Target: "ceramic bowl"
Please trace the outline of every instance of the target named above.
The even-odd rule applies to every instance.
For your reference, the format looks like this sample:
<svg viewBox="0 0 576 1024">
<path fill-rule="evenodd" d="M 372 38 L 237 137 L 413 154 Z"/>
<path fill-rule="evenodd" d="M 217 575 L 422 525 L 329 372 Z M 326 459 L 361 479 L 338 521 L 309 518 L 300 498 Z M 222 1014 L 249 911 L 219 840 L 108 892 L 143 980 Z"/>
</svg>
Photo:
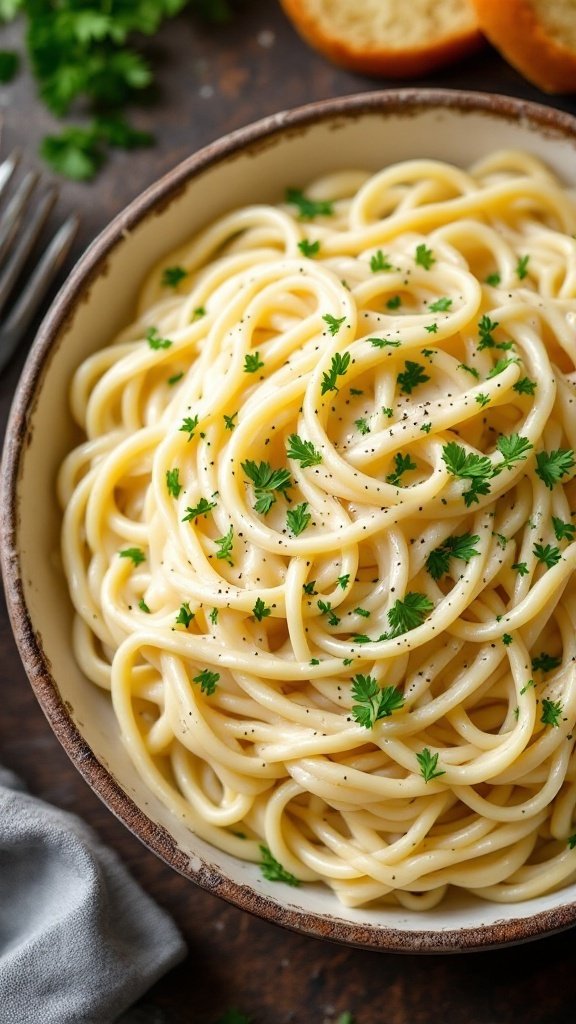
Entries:
<svg viewBox="0 0 576 1024">
<path fill-rule="evenodd" d="M 427 914 L 387 908 L 345 909 L 326 887 L 306 884 L 296 890 L 264 880 L 257 866 L 241 862 L 196 838 L 143 786 L 123 748 L 108 698 L 82 676 L 74 660 L 70 644 L 72 611 L 57 557 L 60 517 L 55 496 L 55 476 L 61 460 L 77 439 L 64 399 L 76 365 L 128 322 L 140 282 L 154 264 L 213 218 L 239 205 L 279 200 L 286 187 L 350 165 L 372 169 L 413 157 L 439 158 L 464 166 L 498 148 L 520 147 L 540 157 L 567 182 L 572 180 L 576 157 L 576 121 L 562 113 L 509 98 L 447 91 L 401 90 L 330 100 L 276 115 L 235 132 L 191 156 L 129 205 L 93 243 L 66 282 L 42 325 L 22 375 L 8 427 L 2 474 L 1 535 L 5 583 L 13 629 L 29 679 L 56 735 L 87 782 L 122 821 L 159 857 L 192 881 L 244 909 L 292 929 L 362 947 L 409 952 L 432 952 L 476 949 L 535 938 L 576 922 L 576 886 L 508 908 L 457 895 Z"/>
</svg>

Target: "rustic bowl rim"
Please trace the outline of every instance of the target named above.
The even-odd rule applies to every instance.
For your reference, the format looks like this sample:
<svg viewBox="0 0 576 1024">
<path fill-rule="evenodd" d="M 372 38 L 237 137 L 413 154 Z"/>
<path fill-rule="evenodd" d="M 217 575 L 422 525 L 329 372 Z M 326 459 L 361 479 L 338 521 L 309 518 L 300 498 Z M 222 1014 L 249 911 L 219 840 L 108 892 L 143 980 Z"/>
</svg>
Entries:
<svg viewBox="0 0 576 1024">
<path fill-rule="evenodd" d="M 566 112 L 526 100 L 492 93 L 430 88 L 409 88 L 361 93 L 322 100 L 270 115 L 225 135 L 190 155 L 133 199 L 96 237 L 69 275 L 42 322 L 19 381 L 8 420 L 0 476 L 0 551 L 5 592 L 13 632 L 30 684 L 56 736 L 81 775 L 103 802 L 148 848 L 171 867 L 206 890 L 259 917 L 300 933 L 357 947 L 390 952 L 419 953 L 451 953 L 480 950 L 527 941 L 558 932 L 576 923 L 576 901 L 524 917 L 505 917 L 491 924 L 445 930 L 405 930 L 369 923 L 348 922 L 317 912 L 305 912 L 233 881 L 200 856 L 201 867 L 193 870 L 172 836 L 142 811 L 98 760 L 81 735 L 61 697 L 40 637 L 36 634 L 25 599 L 19 563 L 18 542 L 17 491 L 22 453 L 26 445 L 29 420 L 43 376 L 45 363 L 75 305 L 100 270 L 110 252 L 122 242 L 122 236 L 160 206 L 166 206 L 190 180 L 219 163 L 249 151 L 253 153 L 279 135 L 343 116 L 347 119 L 375 112 L 405 115 L 429 109 L 481 113 L 516 122 L 522 119 L 545 135 L 576 139 L 576 118 Z"/>
</svg>

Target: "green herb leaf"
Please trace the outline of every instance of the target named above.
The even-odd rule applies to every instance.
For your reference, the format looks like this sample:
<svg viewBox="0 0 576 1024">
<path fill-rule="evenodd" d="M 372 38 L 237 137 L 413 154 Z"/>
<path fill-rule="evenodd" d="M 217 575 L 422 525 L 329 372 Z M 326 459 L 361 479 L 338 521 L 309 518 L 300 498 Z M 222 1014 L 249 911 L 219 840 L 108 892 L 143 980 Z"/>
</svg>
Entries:
<svg viewBox="0 0 576 1024">
<path fill-rule="evenodd" d="M 525 437 L 515 433 L 508 435 L 501 435 L 497 441 L 497 448 L 503 457 L 503 461 L 495 466 L 493 470 L 493 476 L 497 475 L 505 469 L 512 469 L 515 463 L 519 461 L 523 461 L 527 458 L 527 454 L 533 447 L 532 443 Z"/>
<path fill-rule="evenodd" d="M 328 326 L 329 332 L 332 336 L 335 336 L 346 319 L 346 317 L 336 318 L 330 314 L 326 314 L 322 316 L 322 318 Z"/>
<path fill-rule="evenodd" d="M 179 480 L 179 469 L 178 467 L 166 470 L 166 481 L 168 492 L 173 497 L 177 499 L 182 489 L 182 486 Z"/>
<path fill-rule="evenodd" d="M 137 566 L 143 562 L 144 562 L 146 557 L 144 553 L 140 548 L 133 547 L 131 548 L 125 549 L 119 552 L 119 556 L 123 558 L 130 558 L 134 566 Z"/>
<path fill-rule="evenodd" d="M 478 393 L 475 397 L 475 401 L 479 404 L 482 409 L 490 402 L 490 396 L 484 393 Z"/>
<path fill-rule="evenodd" d="M 452 305 L 452 299 L 445 297 L 441 297 L 430 304 L 429 309 L 434 312 L 442 312 L 449 311 Z"/>
<path fill-rule="evenodd" d="M 297 434 L 291 434 L 287 441 L 287 458 L 300 462 L 301 468 L 307 468 L 322 464 L 322 454 L 316 449 L 311 441 L 304 440 Z"/>
<path fill-rule="evenodd" d="M 388 271 L 392 271 L 394 268 L 382 251 L 380 249 L 370 257 L 370 268 L 372 272 Z"/>
<path fill-rule="evenodd" d="M 210 622 L 214 625 L 216 625 L 218 621 L 218 618 L 219 610 L 217 607 L 213 607 L 209 615 Z"/>
<path fill-rule="evenodd" d="M 542 451 L 536 454 L 536 474 L 550 490 L 566 475 L 571 471 L 576 463 L 574 452 L 568 449 L 560 449 L 549 452 Z"/>
<path fill-rule="evenodd" d="M 509 366 L 514 363 L 518 363 L 520 361 L 516 358 L 500 358 L 493 366 L 487 375 L 487 379 L 493 378 L 501 373 Z"/>
<path fill-rule="evenodd" d="M 305 530 L 311 521 L 311 515 L 308 509 L 308 503 L 304 502 L 294 508 L 287 511 L 286 516 L 287 526 L 296 537 Z"/>
<path fill-rule="evenodd" d="M 386 481 L 393 486 L 399 487 L 401 484 L 401 479 L 404 473 L 416 469 L 417 467 L 416 463 L 412 462 L 411 458 L 409 454 L 405 455 L 401 453 L 396 453 L 394 458 L 395 464 L 395 470 L 386 476 Z"/>
<path fill-rule="evenodd" d="M 152 327 L 147 331 L 146 339 L 151 349 L 155 350 L 166 349 L 172 346 L 172 341 L 161 337 L 156 327 Z"/>
<path fill-rule="evenodd" d="M 529 570 L 526 562 L 517 562 L 512 564 L 511 568 L 517 571 L 520 576 L 528 575 Z"/>
<path fill-rule="evenodd" d="M 297 206 L 300 218 L 303 220 L 309 220 L 313 219 L 317 216 L 330 216 L 333 212 L 333 202 L 325 200 L 318 201 L 308 198 L 301 190 L 293 188 L 287 188 L 285 197 L 287 203 Z"/>
<path fill-rule="evenodd" d="M 255 619 L 260 622 L 271 614 L 271 607 L 267 607 L 262 599 L 258 597 L 252 611 L 252 613 Z"/>
<path fill-rule="evenodd" d="M 188 443 L 192 440 L 199 421 L 199 416 L 195 415 L 194 417 L 185 417 L 183 421 L 181 426 L 178 428 L 180 432 L 188 433 Z"/>
<path fill-rule="evenodd" d="M 420 752 L 415 754 L 420 767 L 420 771 L 426 783 L 445 774 L 445 771 L 437 768 L 439 755 L 437 752 L 433 756 L 427 747 Z"/>
<path fill-rule="evenodd" d="M 308 258 L 312 258 L 317 255 L 320 249 L 320 241 L 318 240 L 311 242 L 308 239 L 304 239 L 298 243 L 298 247 L 303 255 Z"/>
<path fill-rule="evenodd" d="M 376 337 L 371 337 L 366 340 L 374 347 L 380 348 L 391 347 L 396 348 L 401 346 L 401 342 L 402 341 Z"/>
<path fill-rule="evenodd" d="M 150 614 L 150 609 L 142 597 L 138 602 L 138 606 L 141 611 L 147 614 Z"/>
<path fill-rule="evenodd" d="M 436 260 L 434 256 L 432 250 L 423 243 L 417 246 L 415 256 L 415 263 L 420 266 L 429 271 Z"/>
<path fill-rule="evenodd" d="M 189 603 L 187 601 L 181 605 L 176 618 L 176 625 L 183 625 L 187 630 L 195 615 L 190 609 Z"/>
<path fill-rule="evenodd" d="M 234 532 L 232 524 L 225 535 L 215 540 L 218 550 L 216 554 L 217 559 L 226 560 L 230 566 L 233 566 L 233 561 L 231 556 L 234 542 Z"/>
<path fill-rule="evenodd" d="M 196 506 L 186 508 L 184 517 L 182 518 L 182 522 L 192 521 L 203 515 L 205 516 L 218 505 L 213 501 L 208 501 L 206 498 L 202 497 Z"/>
<path fill-rule="evenodd" d="M 438 580 L 450 571 L 450 558 L 456 558 L 462 560 L 467 564 L 474 556 L 478 556 L 480 552 L 473 546 L 481 541 L 479 535 L 466 533 L 461 535 L 450 536 L 438 547 L 432 550 L 426 559 L 426 569 L 434 580 Z"/>
<path fill-rule="evenodd" d="M 400 295 L 396 295 L 392 296 L 386 301 L 386 308 L 392 311 L 396 310 L 401 307 L 402 301 Z"/>
<path fill-rule="evenodd" d="M 513 390 L 520 394 L 533 395 L 537 387 L 537 382 L 531 380 L 527 377 L 523 377 L 517 381 L 513 386 Z"/>
<path fill-rule="evenodd" d="M 545 673 L 552 671 L 561 665 L 562 661 L 561 657 L 551 655 L 546 652 L 542 652 L 531 660 L 531 666 L 533 671 L 541 671 Z"/>
<path fill-rule="evenodd" d="M 560 561 L 561 557 L 561 553 L 558 548 L 549 544 L 543 545 L 537 542 L 533 547 L 533 553 L 540 562 L 546 565 L 546 567 L 550 569 Z"/>
<path fill-rule="evenodd" d="M 501 275 L 497 272 L 493 272 L 486 277 L 486 283 L 496 288 L 501 282 Z"/>
<path fill-rule="evenodd" d="M 180 282 L 188 276 L 188 272 L 182 266 L 172 266 L 164 268 L 161 281 L 162 286 L 175 289 L 179 286 Z"/>
<path fill-rule="evenodd" d="M 543 697 L 542 702 L 542 714 L 540 720 L 543 724 L 555 727 L 559 727 L 559 719 L 563 712 L 563 704 L 559 701 L 552 701 Z"/>
<path fill-rule="evenodd" d="M 411 394 L 416 387 L 430 379 L 429 375 L 426 375 L 424 366 L 416 362 L 409 360 L 405 360 L 405 369 L 397 375 L 397 383 L 399 384 L 401 393 L 406 394 Z"/>
<path fill-rule="evenodd" d="M 267 846 L 262 844 L 259 848 L 262 856 L 261 866 L 261 871 L 263 875 L 267 880 L 277 882 L 283 882 L 293 887 L 297 887 L 301 884 L 296 877 L 288 871 L 276 860 Z"/>
<path fill-rule="evenodd" d="M 286 469 L 272 469 L 269 463 L 262 461 L 258 463 L 248 460 L 241 464 L 246 477 L 254 484 L 254 493 L 256 500 L 254 506 L 255 511 L 265 515 L 269 512 L 271 507 L 276 501 L 276 492 L 286 495 L 286 491 L 292 484 L 290 471 Z"/>
<path fill-rule="evenodd" d="M 311 580 L 304 584 L 303 585 L 303 592 L 308 595 L 312 595 L 312 596 L 316 595 L 317 591 L 315 590 L 316 580 Z"/>
<path fill-rule="evenodd" d="M 433 610 L 433 604 L 425 594 L 410 592 L 405 595 L 404 599 L 397 599 L 394 604 L 389 610 L 387 615 L 391 631 L 390 637 L 397 637 L 420 626 L 429 612 Z"/>
<path fill-rule="evenodd" d="M 368 424 L 366 419 L 362 417 L 354 421 L 355 425 L 358 429 L 361 435 L 367 435 L 370 431 L 370 427 Z"/>
<path fill-rule="evenodd" d="M 225 422 L 225 429 L 227 430 L 234 431 L 236 424 L 233 422 L 238 415 L 238 410 L 229 416 L 223 413 L 223 417 Z"/>
<path fill-rule="evenodd" d="M 173 386 L 182 379 L 184 374 L 183 370 L 171 376 L 167 379 L 168 386 Z"/>
<path fill-rule="evenodd" d="M 265 365 L 263 361 L 260 360 L 258 352 L 252 353 L 246 353 L 243 370 L 246 373 L 254 373 Z"/>
<path fill-rule="evenodd" d="M 352 715 L 357 723 L 368 729 L 373 727 L 378 720 L 391 716 L 394 711 L 399 710 L 404 706 L 405 700 L 404 696 L 400 690 L 393 686 L 381 688 L 374 677 L 359 674 L 352 678 L 352 697 L 357 703 L 352 708 Z"/>
<path fill-rule="evenodd" d="M 576 534 L 576 525 L 570 522 L 565 522 L 559 518 L 553 515 L 552 518 L 552 522 L 556 538 L 558 541 L 565 540 L 572 542 Z"/>
<path fill-rule="evenodd" d="M 519 258 L 516 267 L 516 273 L 519 279 L 522 280 L 527 276 L 528 272 L 529 255 L 524 255 Z"/>
<path fill-rule="evenodd" d="M 205 692 L 207 696 L 211 696 L 215 692 L 216 686 L 220 678 L 220 674 L 204 668 L 197 676 L 193 677 L 193 682 L 200 684 L 201 692 Z"/>
<path fill-rule="evenodd" d="M 329 625 L 336 626 L 340 623 L 340 619 L 332 609 L 331 602 L 326 602 L 322 600 L 318 600 L 317 605 L 322 614 L 328 614 L 328 621 Z"/>
<path fill-rule="evenodd" d="M 335 353 L 332 357 L 331 364 L 329 371 L 324 372 L 321 385 L 321 394 L 323 395 L 329 391 L 338 391 L 337 383 L 337 377 L 346 375 L 350 362 L 350 352 L 344 352 L 343 354 L 339 353 Z"/>
<path fill-rule="evenodd" d="M 337 583 L 342 589 L 346 589 L 348 585 L 350 578 L 350 574 L 348 573 L 338 577 Z"/>
</svg>

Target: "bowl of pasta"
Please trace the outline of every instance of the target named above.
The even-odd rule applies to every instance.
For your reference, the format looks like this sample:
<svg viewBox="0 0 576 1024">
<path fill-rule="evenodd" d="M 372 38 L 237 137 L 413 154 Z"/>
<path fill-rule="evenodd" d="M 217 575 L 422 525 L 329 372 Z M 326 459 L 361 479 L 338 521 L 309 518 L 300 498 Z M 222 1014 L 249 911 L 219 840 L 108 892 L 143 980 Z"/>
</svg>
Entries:
<svg viewBox="0 0 576 1024">
<path fill-rule="evenodd" d="M 407 89 L 348 97 L 285 112 L 232 134 L 192 156 L 130 205 L 96 240 L 72 273 L 38 332 L 12 411 L 3 461 L 2 558 L 13 627 L 32 685 L 57 736 L 88 783 L 139 838 L 178 872 L 245 909 L 293 929 L 359 946 L 417 952 L 478 949 L 548 934 L 576 921 L 576 370 L 576 201 L 569 188 L 576 149 L 576 122 L 566 114 L 505 97 Z"/>
</svg>

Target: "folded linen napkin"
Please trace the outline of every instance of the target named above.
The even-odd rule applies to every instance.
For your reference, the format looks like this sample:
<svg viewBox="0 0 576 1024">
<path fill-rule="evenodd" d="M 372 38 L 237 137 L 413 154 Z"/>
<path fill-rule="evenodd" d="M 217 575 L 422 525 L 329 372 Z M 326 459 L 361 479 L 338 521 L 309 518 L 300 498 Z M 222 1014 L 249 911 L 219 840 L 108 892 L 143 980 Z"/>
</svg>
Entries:
<svg viewBox="0 0 576 1024">
<path fill-rule="evenodd" d="M 76 817 L 28 795 L 17 777 L 0 767 L 0 1021 L 4 1024 L 110 1024 L 163 974 L 185 956 L 186 947 L 174 923 L 139 887 L 113 852 L 102 845 L 95 833 Z"/>
</svg>

